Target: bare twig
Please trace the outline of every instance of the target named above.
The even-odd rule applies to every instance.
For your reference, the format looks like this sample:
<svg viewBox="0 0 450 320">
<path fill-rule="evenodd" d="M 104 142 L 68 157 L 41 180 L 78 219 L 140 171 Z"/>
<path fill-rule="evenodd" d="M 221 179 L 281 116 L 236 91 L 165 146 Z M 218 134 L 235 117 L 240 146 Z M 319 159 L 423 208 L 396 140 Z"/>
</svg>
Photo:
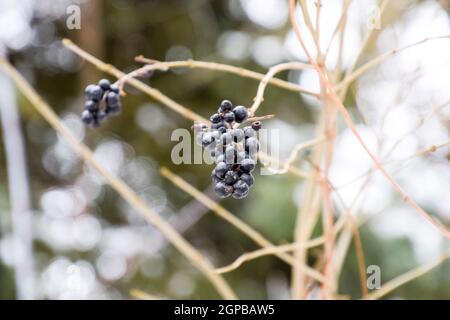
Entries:
<svg viewBox="0 0 450 320">
<path fill-rule="evenodd" d="M 444 235 L 448 238 L 450 238 L 450 233 L 447 228 L 437 221 L 413 200 L 409 196 L 396 181 L 386 170 L 378 158 L 368 147 L 357 130 L 349 113 L 337 95 L 332 85 L 321 68 L 310 54 L 305 45 L 294 14 L 295 4 L 295 0 L 290 0 L 291 14 L 291 21 L 298 39 L 302 45 L 309 58 L 310 63 L 314 66 L 317 71 L 322 82 L 327 89 L 327 94 L 325 98 L 336 107 L 337 110 L 341 113 L 346 124 L 361 145 L 372 160 L 376 166 L 406 203 L 408 204 L 426 220 L 439 230 Z M 428 38 L 412 45 L 406 47 L 401 50 L 403 50 L 418 44 L 423 43 L 432 39 L 443 38 L 448 38 L 449 36 L 442 37 Z M 380 59 L 376 59 L 377 62 Z"/>
<path fill-rule="evenodd" d="M 191 245 L 151 208 L 147 206 L 143 200 L 126 184 L 121 179 L 117 177 L 96 160 L 91 150 L 77 139 L 63 123 L 51 108 L 34 90 L 18 72 L 5 60 L 0 58 L 0 66 L 14 81 L 19 89 L 28 99 L 36 109 L 44 118 L 69 144 L 83 160 L 94 168 L 108 181 L 109 185 L 149 222 L 165 235 L 168 240 L 189 260 L 208 278 L 222 296 L 227 299 L 236 299 L 236 295 L 223 278 L 217 275 L 209 262 Z"/>
<path fill-rule="evenodd" d="M 13 252 L 14 273 L 17 298 L 27 300 L 35 298 L 34 261 L 33 256 L 33 217 L 31 211 L 30 187 L 29 183 L 24 139 L 21 127 L 19 111 L 17 104 L 15 90 L 14 86 L 5 73 L 0 74 L 0 117 L 2 125 L 3 136 L 7 166 L 8 183 L 11 211 L 11 215 L 13 242 L 14 249 Z"/>
<path fill-rule="evenodd" d="M 395 278 L 384 284 L 381 288 L 370 293 L 364 299 L 372 300 L 381 298 L 393 291 L 399 287 L 429 272 L 444 262 L 449 258 L 449 254 L 443 254 L 440 258 L 433 262 L 429 264 L 415 268 Z"/>
<path fill-rule="evenodd" d="M 257 244 L 263 248 L 274 247 L 274 245 L 255 230 L 234 215 L 229 211 L 203 194 L 203 193 L 166 168 L 164 166 L 161 170 L 161 174 L 168 179 L 178 187 L 195 198 L 208 207 L 220 217 L 235 227 L 251 239 Z M 302 266 L 302 270 L 313 278 L 319 281 L 322 280 L 320 273 L 305 265 Z M 273 253 L 279 258 L 289 264 L 293 264 L 292 256 L 284 253 Z"/>
<path fill-rule="evenodd" d="M 162 62 L 149 59 L 139 56 L 135 57 L 136 61 L 144 62 L 149 64 L 141 68 L 144 72 L 154 70 L 166 71 L 170 69 L 184 68 L 199 69 L 206 69 L 208 70 L 225 72 L 237 75 L 243 77 L 261 81 L 265 75 L 263 74 L 239 67 L 226 64 L 220 64 L 220 63 L 192 60 L 178 61 Z M 270 84 L 284 89 L 296 92 L 300 92 L 307 95 L 317 96 L 317 94 L 308 89 L 293 83 L 275 78 L 269 80 Z"/>
</svg>

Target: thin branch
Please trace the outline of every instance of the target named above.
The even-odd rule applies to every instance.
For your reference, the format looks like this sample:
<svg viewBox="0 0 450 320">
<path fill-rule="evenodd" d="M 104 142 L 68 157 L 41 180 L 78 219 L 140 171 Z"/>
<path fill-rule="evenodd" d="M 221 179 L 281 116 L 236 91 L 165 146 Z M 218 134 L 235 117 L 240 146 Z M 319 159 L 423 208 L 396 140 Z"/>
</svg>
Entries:
<svg viewBox="0 0 450 320">
<path fill-rule="evenodd" d="M 339 91 L 350 84 L 356 79 L 371 69 L 375 67 L 384 61 L 388 58 L 397 54 L 398 53 L 408 49 L 425 43 L 434 40 L 449 39 L 450 35 L 446 35 L 442 36 L 438 36 L 434 37 L 426 38 L 422 40 L 411 44 L 404 47 L 400 48 L 393 49 L 373 59 L 357 69 L 352 73 L 346 76 L 340 83 L 335 86 L 335 90 Z"/>
<path fill-rule="evenodd" d="M 322 136 L 317 138 L 313 139 L 297 144 L 292 150 L 289 157 L 288 158 L 283 164 L 282 162 L 282 168 L 278 170 L 268 169 L 274 174 L 284 174 L 288 172 L 289 171 L 289 167 L 295 162 L 297 158 L 299 153 L 303 150 L 321 143 L 325 140 Z"/>
<path fill-rule="evenodd" d="M 302 244 L 293 243 L 259 249 L 254 251 L 245 253 L 240 256 L 232 263 L 226 266 L 216 269 L 216 272 L 220 274 L 228 273 L 237 269 L 246 262 L 248 262 L 258 258 L 279 253 L 288 252 L 292 251 L 298 248 L 310 248 L 318 246 L 325 242 L 325 237 L 318 237 L 317 239 L 311 240 L 306 243 Z"/>
<path fill-rule="evenodd" d="M 383 297 L 401 286 L 429 272 L 444 262 L 449 258 L 449 254 L 443 254 L 440 258 L 433 262 L 424 266 L 420 266 L 405 273 L 395 278 L 384 284 L 381 288 L 370 293 L 364 299 L 373 300 L 378 299 Z"/>
<path fill-rule="evenodd" d="M 174 111 L 180 114 L 184 117 L 193 121 L 198 121 L 208 123 L 208 120 L 176 102 L 160 92 L 159 90 L 155 89 L 136 79 L 132 78 L 127 80 L 127 83 L 135 88 L 144 92 L 156 100 L 159 101 Z M 97 58 L 86 52 L 77 46 L 69 39 L 64 39 L 62 44 L 81 57 L 94 65 L 100 70 L 110 74 L 119 79 L 127 75 L 110 64 L 105 63 Z"/>
<path fill-rule="evenodd" d="M 290 62 L 286 63 L 283 63 L 270 68 L 267 73 L 261 81 L 258 87 L 257 93 L 255 97 L 252 105 L 249 109 L 249 113 L 252 117 L 254 115 L 261 104 L 264 100 L 264 95 L 265 89 L 270 80 L 274 77 L 274 75 L 282 71 L 295 69 L 296 70 L 303 70 L 311 68 L 311 66 L 307 64 L 296 62 Z"/>
<path fill-rule="evenodd" d="M 168 179 L 178 187 L 195 198 L 209 208 L 220 217 L 235 227 L 251 239 L 257 244 L 263 248 L 274 247 L 272 243 L 265 238 L 258 232 L 238 218 L 229 211 L 203 194 L 203 193 L 194 187 L 177 175 L 173 173 L 167 168 L 163 167 L 160 171 L 162 176 Z M 318 281 L 322 281 L 321 274 L 305 265 L 303 268 L 306 273 Z M 277 257 L 289 264 L 293 264 L 292 256 L 284 253 L 274 253 Z"/>
<path fill-rule="evenodd" d="M 151 294 L 150 294 L 139 289 L 138 289 L 135 288 L 130 290 L 130 296 L 136 299 L 143 300 L 167 300 L 167 298 L 158 296 Z"/>
<path fill-rule="evenodd" d="M 161 62 L 139 56 L 134 59 L 140 62 L 144 62 L 148 64 L 137 70 L 150 71 L 155 70 L 166 71 L 170 69 L 184 68 L 197 69 L 206 69 L 208 70 L 225 72 L 260 81 L 263 79 L 264 75 L 260 73 L 239 67 L 226 64 L 194 60 Z M 269 83 L 280 88 L 313 96 L 317 96 L 317 94 L 308 89 L 293 83 L 275 78 L 271 78 Z"/>
<path fill-rule="evenodd" d="M 192 121 L 197 121 L 205 123 L 209 123 L 209 121 L 192 111 L 171 99 L 157 90 L 136 79 L 129 79 L 127 83 L 139 90 L 140 90 L 159 102 L 168 107 L 182 116 Z M 109 74 L 119 79 L 126 75 L 113 66 L 102 61 L 83 50 L 67 39 L 63 39 L 63 43 L 67 48 L 71 50 L 82 58 L 91 63 L 100 70 Z M 289 172 L 300 178 L 304 178 L 306 175 L 296 168 L 291 166 L 289 168 Z M 260 152 L 259 157 L 275 162 L 279 161 L 264 153 Z"/>
<path fill-rule="evenodd" d="M 448 238 L 450 238 L 450 231 L 438 221 L 437 221 L 413 200 L 409 196 L 396 181 L 386 170 L 378 158 L 369 148 L 357 130 L 349 113 L 341 101 L 326 75 L 309 53 L 306 53 L 310 59 L 310 62 L 317 71 L 322 82 L 324 84 L 328 91 L 325 97 L 328 100 L 333 103 L 337 110 L 340 111 L 346 124 L 361 145 L 377 167 L 393 187 L 401 196 L 404 202 L 408 204 L 426 220 L 439 230 L 444 235 Z M 291 16 L 291 21 L 297 36 L 305 51 L 308 52 L 304 44 L 302 36 L 293 11 L 295 8 L 295 0 L 290 0 Z M 417 43 L 404 48 L 402 50 L 417 44 L 423 43 L 431 39 L 437 39 L 435 38 L 429 38 Z M 445 36 L 447 39 L 449 36 Z"/>
<path fill-rule="evenodd" d="M 5 72 L 13 79 L 19 89 L 35 108 L 44 118 L 69 144 L 80 157 L 88 164 L 95 168 L 108 182 L 110 186 L 150 223 L 153 225 L 190 261 L 209 279 L 223 298 L 230 299 L 236 299 L 236 295 L 222 277 L 218 276 L 210 263 L 203 257 L 201 253 L 190 244 L 151 208 L 126 184 L 95 159 L 94 155 L 88 147 L 79 141 L 65 125 L 61 121 L 57 115 L 51 108 L 36 92 L 16 70 L 5 60 L 0 58 L 0 65 Z"/>
</svg>

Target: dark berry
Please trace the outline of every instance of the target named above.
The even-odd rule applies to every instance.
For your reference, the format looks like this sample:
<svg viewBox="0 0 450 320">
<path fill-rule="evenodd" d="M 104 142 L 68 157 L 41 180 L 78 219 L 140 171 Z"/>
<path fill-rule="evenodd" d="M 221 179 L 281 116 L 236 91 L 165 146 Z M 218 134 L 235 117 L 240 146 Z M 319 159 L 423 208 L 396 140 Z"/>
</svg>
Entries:
<svg viewBox="0 0 450 320">
<path fill-rule="evenodd" d="M 220 111 L 224 113 L 232 110 L 233 106 L 231 102 L 232 101 L 227 100 L 223 100 L 220 105 Z"/>
<path fill-rule="evenodd" d="M 88 100 L 87 102 L 86 100 L 85 106 L 85 110 L 94 111 L 97 109 L 97 103 L 92 100 Z"/>
<path fill-rule="evenodd" d="M 202 144 L 205 148 L 214 142 L 214 138 L 212 134 L 209 132 L 205 133 L 204 133 L 202 137 Z"/>
<path fill-rule="evenodd" d="M 227 129 L 226 127 L 221 127 L 217 129 L 217 132 L 222 135 L 224 133 L 228 130 Z"/>
<path fill-rule="evenodd" d="M 229 170 L 229 166 L 224 162 L 219 162 L 214 170 L 215 170 L 216 174 L 219 178 L 224 178 L 225 175 L 228 171 Z"/>
<path fill-rule="evenodd" d="M 120 100 L 120 98 L 118 94 L 111 91 L 107 93 L 106 100 L 106 101 L 108 105 L 117 105 Z"/>
<path fill-rule="evenodd" d="M 217 183 L 221 181 L 223 180 L 218 177 L 217 176 L 215 170 L 213 170 L 211 174 L 211 178 L 213 183 Z"/>
<path fill-rule="evenodd" d="M 210 117 L 210 121 L 213 123 L 218 123 L 222 121 L 223 119 L 221 115 L 217 113 L 215 114 Z"/>
<path fill-rule="evenodd" d="M 226 198 L 230 196 L 233 192 L 233 187 L 221 181 L 219 182 L 217 182 L 215 186 L 215 192 L 218 197 L 222 198 Z"/>
<path fill-rule="evenodd" d="M 262 126 L 262 122 L 260 121 L 257 121 L 253 122 L 251 127 L 256 131 L 260 130 Z"/>
<path fill-rule="evenodd" d="M 246 157 L 246 153 L 242 151 L 238 151 L 240 152 L 237 152 L 236 159 L 236 163 L 238 164 L 242 163 L 242 162 Z"/>
<path fill-rule="evenodd" d="M 230 170 L 225 174 L 224 179 L 225 183 L 227 183 L 229 185 L 233 185 L 239 178 L 239 176 L 237 172 Z"/>
<path fill-rule="evenodd" d="M 103 91 L 100 86 L 94 85 L 90 91 L 90 96 L 88 98 L 95 101 L 100 101 L 102 97 L 103 93 Z"/>
<path fill-rule="evenodd" d="M 241 162 L 240 167 L 241 171 L 245 173 L 249 173 L 253 171 L 255 168 L 255 161 L 251 159 L 245 159 Z"/>
<path fill-rule="evenodd" d="M 211 125 L 211 129 L 216 130 L 217 130 L 223 127 L 226 128 L 226 124 L 225 123 L 221 121 L 221 122 L 216 123 L 212 123 Z"/>
<path fill-rule="evenodd" d="M 259 150 L 259 145 L 258 140 L 254 137 L 252 137 L 245 140 L 245 150 L 253 154 L 258 152 Z"/>
<path fill-rule="evenodd" d="M 97 118 L 99 122 L 100 120 L 100 122 L 104 120 L 105 118 L 106 120 L 107 114 L 106 112 L 102 110 L 103 111 L 99 111 L 97 114 Z"/>
<path fill-rule="evenodd" d="M 221 141 L 223 145 L 228 145 L 232 143 L 233 139 L 233 137 L 231 133 L 230 132 L 226 132 L 221 135 Z"/>
<path fill-rule="evenodd" d="M 82 113 L 81 117 L 82 121 L 86 124 L 90 124 L 93 120 L 93 116 L 91 112 L 88 110 L 84 110 Z"/>
<path fill-rule="evenodd" d="M 224 114 L 224 121 L 228 123 L 231 123 L 235 121 L 235 116 L 233 112 L 228 112 Z"/>
<path fill-rule="evenodd" d="M 91 84 L 89 85 L 85 88 L 84 95 L 85 93 L 86 98 L 91 99 L 92 93 L 93 88 L 94 90 L 95 85 Z"/>
<path fill-rule="evenodd" d="M 241 180 L 247 184 L 250 188 L 254 183 L 254 178 L 252 174 L 248 173 L 242 173 L 240 177 L 240 181 Z"/>
<path fill-rule="evenodd" d="M 110 81 L 106 79 L 101 79 L 98 83 L 98 84 L 102 89 L 106 91 L 109 90 L 110 90 Z"/>
<path fill-rule="evenodd" d="M 235 114 L 235 120 L 237 123 L 241 123 L 245 120 L 247 119 L 248 115 L 247 109 L 243 106 L 238 106 L 233 109 L 233 113 Z"/>
<path fill-rule="evenodd" d="M 117 93 L 119 93 L 119 86 L 117 84 L 113 84 L 111 85 L 110 86 L 110 91 Z"/>
<path fill-rule="evenodd" d="M 245 138 L 256 137 L 256 132 L 252 127 L 248 126 L 244 127 L 243 129 L 245 137 Z"/>
<path fill-rule="evenodd" d="M 232 164 L 234 163 L 235 157 L 237 153 L 237 151 L 234 147 L 234 146 L 229 145 L 231 146 L 226 147 L 225 152 L 225 157 L 226 161 L 224 161 L 228 164 Z"/>
<path fill-rule="evenodd" d="M 233 137 L 233 141 L 239 143 L 237 142 L 241 142 L 244 138 L 245 137 L 244 132 L 242 129 L 236 128 L 234 129 L 232 129 L 231 134 Z"/>
<path fill-rule="evenodd" d="M 244 194 L 248 192 L 249 190 L 249 186 L 242 180 L 238 180 L 233 186 L 235 192 L 237 193 Z"/>
</svg>

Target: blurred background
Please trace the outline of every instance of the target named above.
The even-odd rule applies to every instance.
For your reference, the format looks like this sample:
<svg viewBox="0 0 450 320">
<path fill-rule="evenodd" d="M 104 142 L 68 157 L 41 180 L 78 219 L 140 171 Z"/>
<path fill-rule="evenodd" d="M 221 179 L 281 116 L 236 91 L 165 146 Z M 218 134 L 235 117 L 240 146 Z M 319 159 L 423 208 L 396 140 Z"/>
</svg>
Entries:
<svg viewBox="0 0 450 320">
<path fill-rule="evenodd" d="M 121 116 L 112 118 L 97 129 L 85 128 L 80 119 L 84 101 L 83 87 L 106 76 L 62 46 L 61 38 L 68 37 L 85 50 L 126 72 L 139 66 L 133 58 L 140 54 L 158 60 L 184 60 L 189 58 L 227 63 L 265 73 L 271 65 L 287 61 L 305 59 L 288 22 L 288 2 L 284 0 L 116 0 L 102 1 L 0 0 L 0 49 L 60 116 L 68 127 L 93 150 L 100 161 L 129 185 L 217 266 L 229 264 L 242 253 L 257 249 L 253 242 L 159 175 L 159 167 L 166 166 L 212 197 L 209 184 L 211 167 L 207 165 L 175 165 L 171 163 L 171 132 L 177 128 L 190 128 L 190 122 L 136 90 L 128 87 Z M 130 298 L 130 289 L 137 288 L 157 296 L 183 299 L 220 298 L 199 272 L 112 190 L 98 174 L 84 165 L 62 138 L 56 134 L 2 73 L 0 87 L 2 127 L 0 150 L 0 299 L 113 299 Z M 450 40 L 439 40 L 402 52 L 367 73 L 352 86 L 345 101 L 364 138 L 383 160 L 404 159 L 421 149 L 449 141 L 450 107 Z M 380 266 L 383 283 L 417 266 L 431 262 L 449 249 L 449 243 L 432 227 L 406 206 L 381 176 L 375 174 L 368 182 L 362 197 L 358 198 L 358 219 L 362 220 L 361 232 L 366 264 Z M 302 203 L 303 180 L 288 175 L 256 176 L 256 185 L 245 201 L 222 200 L 225 207 L 277 244 L 292 242 L 296 215 Z M 223 98 L 245 106 L 251 104 L 258 85 L 256 81 L 213 71 L 179 69 L 174 71 L 156 73 L 145 82 L 206 118 L 213 113 Z M 433 36 L 450 34 L 449 1 L 400 0 L 391 2 L 361 61 L 366 61 L 381 53 Z M 421 205 L 449 227 L 450 223 L 450 149 L 447 145 L 432 154 L 394 163 L 387 168 Z M 318 105 L 313 99 L 270 86 L 258 114 L 277 114 L 264 126 L 279 129 L 282 138 L 280 157 L 285 160 L 295 145 L 313 137 Z M 265 257 L 245 264 L 225 277 L 242 299 L 290 299 L 290 267 L 275 257 Z M 365 179 L 354 180 L 373 166 L 342 123 L 330 177 L 345 202 L 351 206 Z M 448 261 L 426 275 L 399 288 L 386 297 L 398 299 L 450 299 L 450 265 Z M 368 32 L 367 21 L 377 7 L 377 1 L 357 0 L 350 5 L 343 59 L 344 68 L 351 65 Z M 343 266 L 339 292 L 344 298 L 358 298 L 361 294 L 353 244 Z M 323 0 L 322 37 L 326 46 L 340 16 L 342 0 Z M 284 79 L 318 90 L 318 82 L 315 74 L 297 71 L 279 75 Z M 67 27 L 68 9 L 72 4 L 81 7 L 81 28 L 72 30 Z M 326 64 L 332 69 L 337 63 L 336 40 Z M 322 250 L 318 248 L 309 251 L 312 264 Z"/>
</svg>

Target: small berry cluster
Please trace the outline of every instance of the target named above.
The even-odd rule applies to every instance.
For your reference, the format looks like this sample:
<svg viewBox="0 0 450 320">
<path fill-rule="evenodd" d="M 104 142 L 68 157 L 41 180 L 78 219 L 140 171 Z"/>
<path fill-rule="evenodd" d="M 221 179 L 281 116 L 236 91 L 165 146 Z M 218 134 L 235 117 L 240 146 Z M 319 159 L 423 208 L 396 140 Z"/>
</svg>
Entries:
<svg viewBox="0 0 450 320">
<path fill-rule="evenodd" d="M 103 120 L 109 115 L 119 114 L 121 107 L 119 88 L 117 84 L 110 84 L 109 80 L 103 79 L 99 81 L 97 85 L 91 84 L 85 88 L 85 96 L 87 100 L 84 107 L 81 117 L 84 123 L 89 124 L 93 127 L 98 127 Z"/>
<path fill-rule="evenodd" d="M 211 123 L 210 129 L 205 123 L 196 123 L 194 127 L 197 143 L 210 150 L 211 157 L 215 160 L 216 166 L 211 175 L 212 180 L 215 184 L 215 192 L 219 197 L 224 198 L 231 196 L 236 199 L 240 199 L 245 198 L 248 194 L 250 189 L 254 183 L 254 179 L 252 172 L 255 168 L 257 160 L 257 154 L 259 150 L 259 143 L 257 137 L 257 132 L 262 126 L 260 121 L 253 122 L 251 126 L 247 126 L 242 129 L 237 126 L 248 118 L 248 110 L 243 106 L 237 106 L 233 108 L 232 104 L 228 99 L 221 102 L 217 113 L 210 117 Z"/>
</svg>

